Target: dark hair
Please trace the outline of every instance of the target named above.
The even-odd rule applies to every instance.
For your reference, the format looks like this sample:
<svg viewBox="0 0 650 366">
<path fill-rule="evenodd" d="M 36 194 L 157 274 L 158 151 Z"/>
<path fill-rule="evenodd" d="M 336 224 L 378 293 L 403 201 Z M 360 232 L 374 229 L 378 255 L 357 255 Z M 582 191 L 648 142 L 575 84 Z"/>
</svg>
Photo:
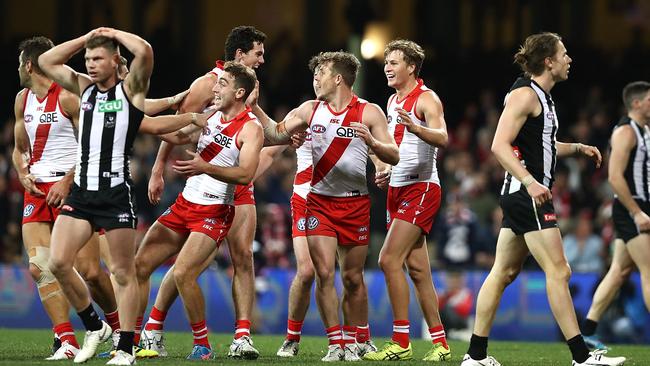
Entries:
<svg viewBox="0 0 650 366">
<path fill-rule="evenodd" d="M 553 57 L 558 49 L 558 44 L 561 40 L 561 37 L 555 33 L 545 32 L 529 36 L 520 47 L 518 52 L 514 55 L 514 63 L 518 64 L 527 76 L 535 76 L 543 74 L 545 63 L 544 62 L 547 57 Z"/>
<path fill-rule="evenodd" d="M 332 70 L 336 73 L 341 75 L 346 84 L 351 87 L 354 83 L 359 69 L 361 65 L 358 59 L 352 53 L 341 51 L 336 52 L 322 52 L 312 58 L 309 62 L 309 69 L 313 72 L 320 66 L 331 63 Z"/>
<path fill-rule="evenodd" d="M 119 45 L 116 40 L 108 37 L 99 35 L 100 36 L 94 36 L 88 39 L 85 43 L 85 49 L 94 49 L 100 47 L 106 48 L 108 50 L 113 53 L 119 52 Z"/>
<path fill-rule="evenodd" d="M 391 52 L 396 51 L 401 51 L 403 54 L 403 58 L 405 62 L 409 65 L 415 65 L 415 69 L 414 73 L 416 77 L 418 77 L 425 57 L 425 53 L 421 46 L 414 42 L 409 40 L 397 39 L 390 42 L 386 47 L 384 53 L 384 58 L 386 58 Z"/>
<path fill-rule="evenodd" d="M 235 60 L 234 59 L 237 49 L 241 49 L 245 53 L 251 50 L 254 46 L 254 42 L 263 43 L 267 38 L 266 34 L 258 30 L 252 26 L 239 26 L 232 29 L 228 35 L 225 44 L 225 61 Z"/>
<path fill-rule="evenodd" d="M 646 93 L 650 90 L 650 83 L 645 81 L 637 81 L 627 84 L 624 88 L 622 94 L 623 101 L 627 111 L 631 111 L 633 101 L 644 97 Z"/>
<path fill-rule="evenodd" d="M 38 60 L 39 56 L 55 46 L 54 45 L 53 42 L 48 38 L 41 36 L 36 36 L 31 38 L 26 39 L 21 42 L 18 47 L 19 53 L 22 52 L 21 61 L 23 64 L 27 61 L 30 61 L 35 72 L 39 74 L 44 75 L 38 64 Z"/>
<path fill-rule="evenodd" d="M 235 88 L 243 88 L 245 92 L 243 99 L 244 101 L 248 97 L 255 87 L 257 79 L 254 70 L 242 64 L 238 63 L 234 61 L 230 61 L 225 63 L 224 67 L 224 71 L 230 74 L 234 77 L 235 83 Z"/>
</svg>

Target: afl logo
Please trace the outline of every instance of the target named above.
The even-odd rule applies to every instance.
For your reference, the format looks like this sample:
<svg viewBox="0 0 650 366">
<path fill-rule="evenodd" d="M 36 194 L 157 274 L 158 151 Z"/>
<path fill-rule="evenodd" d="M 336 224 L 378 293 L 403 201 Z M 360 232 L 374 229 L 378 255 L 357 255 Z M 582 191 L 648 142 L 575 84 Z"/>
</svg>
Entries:
<svg viewBox="0 0 650 366">
<path fill-rule="evenodd" d="M 326 132 L 326 127 L 322 125 L 318 124 L 313 124 L 311 128 L 312 133 L 318 133 L 318 134 Z"/>
<path fill-rule="evenodd" d="M 35 206 L 35 205 L 31 203 L 27 205 L 26 205 L 24 209 L 23 216 L 25 217 L 29 217 L 33 213 Z"/>
<path fill-rule="evenodd" d="M 548 111 L 546 114 L 546 118 L 551 121 L 555 121 L 555 115 L 553 111 Z"/>
<path fill-rule="evenodd" d="M 204 127 L 202 131 L 202 135 L 210 135 L 211 133 L 211 132 L 210 128 L 206 127 Z"/>
<path fill-rule="evenodd" d="M 310 216 L 307 221 L 307 228 L 310 230 L 312 230 L 318 227 L 319 225 L 319 221 L 316 217 L 312 216 Z"/>
<path fill-rule="evenodd" d="M 24 116 L 24 122 L 26 123 L 30 123 L 33 119 L 33 115 L 29 114 L 28 114 Z"/>
<path fill-rule="evenodd" d="M 301 231 L 305 231 L 305 229 L 306 219 L 303 217 L 299 219 L 296 225 L 298 230 Z"/>
<path fill-rule="evenodd" d="M 88 111 L 93 109 L 93 104 L 92 104 L 88 102 L 83 102 L 81 105 L 81 109 L 85 111 Z"/>
</svg>

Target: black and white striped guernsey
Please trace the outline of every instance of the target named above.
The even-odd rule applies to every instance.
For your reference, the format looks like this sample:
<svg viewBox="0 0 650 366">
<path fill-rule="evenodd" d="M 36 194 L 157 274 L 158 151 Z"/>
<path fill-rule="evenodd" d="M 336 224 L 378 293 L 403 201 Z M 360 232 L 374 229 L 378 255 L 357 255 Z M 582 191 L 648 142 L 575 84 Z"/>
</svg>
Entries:
<svg viewBox="0 0 650 366">
<path fill-rule="evenodd" d="M 82 92 L 80 111 L 80 123 L 77 154 L 77 162 L 74 181 L 82 190 L 97 191 L 114 187 L 130 180 L 130 160 L 133 150 L 133 143 L 143 117 L 144 113 L 132 105 L 124 90 L 122 81 L 102 93 L 95 83 Z"/>
<path fill-rule="evenodd" d="M 635 133 L 636 141 L 636 145 L 630 154 L 629 159 L 624 171 L 624 177 L 631 193 L 632 197 L 639 200 L 650 201 L 650 190 L 649 186 L 650 162 L 649 154 L 650 142 L 650 133 L 646 127 L 642 127 L 638 123 L 627 116 L 623 116 L 614 129 L 624 126 L 629 125 Z"/>
<path fill-rule="evenodd" d="M 537 181 L 550 189 L 552 188 L 556 163 L 556 135 L 558 128 L 558 120 L 553 102 L 550 94 L 546 93 L 536 82 L 529 78 L 520 77 L 514 83 L 505 99 L 506 101 L 512 91 L 522 87 L 529 87 L 536 93 L 542 107 L 542 112 L 536 117 L 528 117 L 512 144 L 515 153 L 526 168 Z M 501 194 L 509 194 L 519 191 L 523 186 L 520 181 L 506 171 L 504 183 Z"/>
</svg>

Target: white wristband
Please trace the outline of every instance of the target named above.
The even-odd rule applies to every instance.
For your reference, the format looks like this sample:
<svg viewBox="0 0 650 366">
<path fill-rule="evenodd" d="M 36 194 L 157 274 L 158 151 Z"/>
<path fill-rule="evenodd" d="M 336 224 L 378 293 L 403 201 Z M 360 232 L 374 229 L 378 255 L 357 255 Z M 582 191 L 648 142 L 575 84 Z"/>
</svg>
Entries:
<svg viewBox="0 0 650 366">
<path fill-rule="evenodd" d="M 527 188 L 534 182 L 535 182 L 535 178 L 531 175 L 530 174 L 526 176 L 521 180 L 521 181 L 523 185 Z"/>
</svg>

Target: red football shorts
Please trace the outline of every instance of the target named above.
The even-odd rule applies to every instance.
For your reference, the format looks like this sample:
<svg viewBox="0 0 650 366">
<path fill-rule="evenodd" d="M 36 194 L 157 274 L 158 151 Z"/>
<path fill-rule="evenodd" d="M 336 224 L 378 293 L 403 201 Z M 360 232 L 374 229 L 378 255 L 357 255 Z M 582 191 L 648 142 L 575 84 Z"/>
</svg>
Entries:
<svg viewBox="0 0 650 366">
<path fill-rule="evenodd" d="M 177 232 L 182 235 L 187 236 L 191 232 L 199 232 L 207 235 L 219 244 L 226 236 L 232 224 L 235 210 L 234 206 L 221 204 L 209 205 L 196 204 L 188 201 L 183 197 L 181 192 L 173 205 L 166 210 L 157 220 L 161 224 Z"/>
<path fill-rule="evenodd" d="M 47 193 L 56 182 L 43 182 L 41 183 L 35 183 L 35 186 L 45 194 L 41 197 L 37 197 L 32 195 L 26 191 L 24 193 L 24 200 L 22 224 L 33 222 L 50 222 L 54 223 L 58 215 L 60 210 L 57 208 L 49 206 L 46 202 Z"/>
<path fill-rule="evenodd" d="M 292 238 L 299 237 L 306 237 L 306 200 L 300 196 L 293 192 L 290 202 L 291 207 L 292 223 Z"/>
<path fill-rule="evenodd" d="M 255 205 L 254 188 L 253 183 L 249 183 L 248 185 L 237 185 L 234 194 L 234 206 L 250 204 Z"/>
<path fill-rule="evenodd" d="M 306 232 L 307 236 L 327 236 L 337 238 L 339 245 L 367 245 L 369 241 L 370 207 L 370 199 L 368 195 L 353 197 L 332 197 L 309 193 L 306 205 Z"/>
<path fill-rule="evenodd" d="M 430 232 L 435 216 L 439 209 L 441 201 L 441 191 L 440 186 L 434 183 L 422 182 L 416 183 L 401 187 L 395 187 L 389 186 L 387 200 L 387 228 L 389 228 L 393 220 L 397 218 L 415 225 L 421 228 L 425 235 Z"/>
</svg>

